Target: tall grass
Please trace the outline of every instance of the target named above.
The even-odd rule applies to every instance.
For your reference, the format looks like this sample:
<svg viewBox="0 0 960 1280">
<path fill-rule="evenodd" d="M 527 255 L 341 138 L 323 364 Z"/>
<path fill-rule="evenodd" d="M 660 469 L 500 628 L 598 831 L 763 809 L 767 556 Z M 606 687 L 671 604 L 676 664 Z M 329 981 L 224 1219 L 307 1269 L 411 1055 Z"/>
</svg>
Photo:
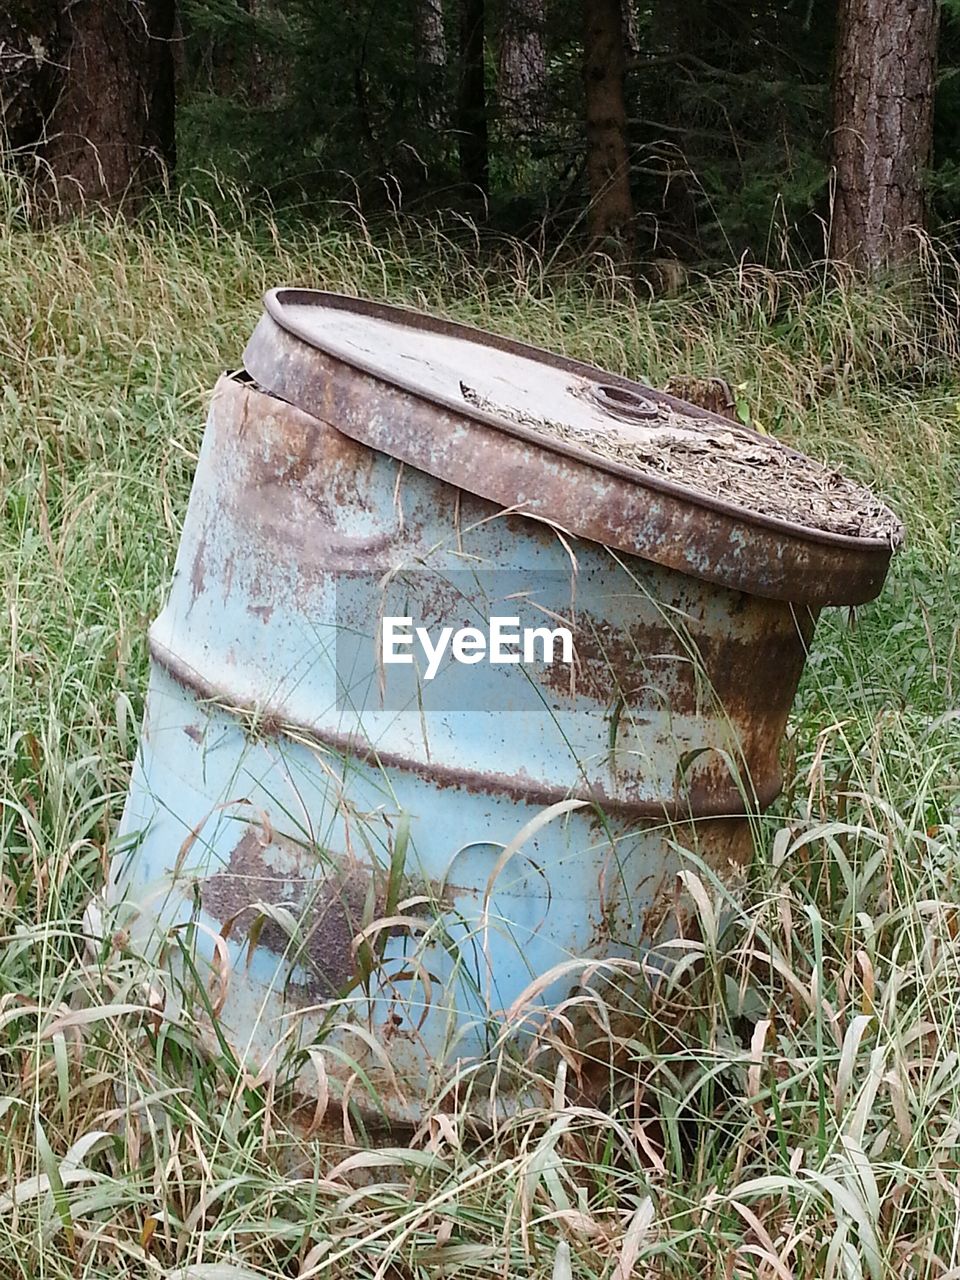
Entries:
<svg viewBox="0 0 960 1280">
<path fill-rule="evenodd" d="M 677 299 L 642 298 L 596 264 L 576 270 L 509 243 L 479 246 L 460 224 L 369 229 L 351 219 L 303 228 L 187 202 L 139 224 L 98 220 L 31 232 L 12 193 L 0 218 L 0 337 L 3 597 L 0 948 L 0 1274 L 5 1276 L 382 1277 L 872 1276 L 960 1277 L 956 1151 L 960 1142 L 960 888 L 958 882 L 960 552 L 955 528 L 960 418 L 955 307 L 942 260 L 909 288 L 747 268 L 695 282 Z M 146 672 L 145 634 L 170 574 L 210 387 L 221 368 L 236 366 L 267 286 L 292 282 L 411 303 L 525 338 L 658 384 L 676 372 L 726 375 L 759 425 L 879 486 L 907 523 L 911 541 L 877 604 L 824 619 L 790 728 L 785 795 L 765 822 L 762 854 L 736 891 L 693 862 L 702 922 L 695 977 L 664 988 L 555 1075 L 543 1102 L 480 1134 L 440 1113 L 370 1157 L 333 1125 L 308 1138 L 311 1113 L 293 1115 L 267 1079 L 245 1079 L 229 1053 L 210 1051 L 189 1019 L 173 1028 L 152 1015 L 149 975 L 117 945 L 104 960 L 83 936 L 83 907 L 102 882 L 135 745 Z M 583 1088 L 589 1057 L 607 1064 L 601 1091 Z"/>
</svg>

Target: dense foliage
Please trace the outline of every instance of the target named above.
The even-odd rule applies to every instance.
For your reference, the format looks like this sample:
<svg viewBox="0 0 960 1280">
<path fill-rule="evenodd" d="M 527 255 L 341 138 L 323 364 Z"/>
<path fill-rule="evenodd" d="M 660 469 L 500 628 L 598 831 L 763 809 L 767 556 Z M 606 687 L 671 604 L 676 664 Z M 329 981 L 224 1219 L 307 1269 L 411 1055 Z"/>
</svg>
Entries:
<svg viewBox="0 0 960 1280">
<path fill-rule="evenodd" d="M 422 35 L 417 19 L 418 0 L 259 0 L 184 0 L 179 125 L 181 166 L 213 169 L 284 202 L 359 201 L 368 214 L 384 207 L 455 206 L 517 233 L 542 228 L 549 244 L 579 230 L 588 201 L 583 129 L 582 6 L 569 0 L 522 6 L 541 12 L 546 76 L 528 120 L 517 121 L 503 95 L 502 48 L 518 0 L 488 0 L 486 7 L 486 81 L 490 142 L 490 187 L 487 197 L 461 180 L 458 164 L 459 3 L 441 4 L 445 59 L 424 95 Z M 627 116 L 638 246 L 644 257 L 731 261 L 747 250 L 754 258 L 782 262 L 785 230 L 794 252 L 821 257 L 829 211 L 830 82 L 837 7 L 835 0 L 687 0 L 681 5 L 657 0 L 636 6 L 627 27 Z M 956 142 L 960 114 L 960 10 L 948 3 L 942 15 L 933 170 L 929 177 L 934 232 L 960 216 L 960 158 Z"/>
</svg>

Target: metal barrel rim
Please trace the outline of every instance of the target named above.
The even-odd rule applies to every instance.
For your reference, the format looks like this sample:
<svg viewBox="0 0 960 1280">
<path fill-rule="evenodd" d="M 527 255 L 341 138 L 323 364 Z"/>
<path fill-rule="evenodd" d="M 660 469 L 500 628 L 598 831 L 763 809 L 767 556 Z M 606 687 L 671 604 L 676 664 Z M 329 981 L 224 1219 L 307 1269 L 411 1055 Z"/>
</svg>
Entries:
<svg viewBox="0 0 960 1280">
<path fill-rule="evenodd" d="M 643 396 L 721 424 L 725 420 L 658 391 L 556 354 L 411 310 L 312 290 L 272 289 L 265 297 L 266 311 L 244 351 L 244 367 L 261 387 L 331 425 L 348 437 L 509 509 L 551 521 L 569 532 L 708 581 L 759 596 L 817 606 L 866 603 L 882 590 L 893 549 L 886 541 L 818 530 L 753 511 L 607 459 L 500 418 L 476 406 L 426 393 L 414 380 L 387 373 L 376 362 L 325 350 L 283 311 L 286 302 L 310 302 L 380 318 L 413 322 L 429 329 L 544 362 L 556 368 Z M 366 374 L 389 411 L 371 415 L 368 401 L 362 413 L 352 404 L 347 384 L 355 372 Z M 783 446 L 787 455 L 804 456 Z"/>
</svg>

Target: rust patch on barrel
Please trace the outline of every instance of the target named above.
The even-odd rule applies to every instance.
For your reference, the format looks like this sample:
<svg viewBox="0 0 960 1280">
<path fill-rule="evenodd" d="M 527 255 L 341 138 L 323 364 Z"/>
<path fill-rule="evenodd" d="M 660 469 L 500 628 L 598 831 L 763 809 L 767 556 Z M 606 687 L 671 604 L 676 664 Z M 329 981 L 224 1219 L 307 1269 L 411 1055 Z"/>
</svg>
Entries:
<svg viewBox="0 0 960 1280">
<path fill-rule="evenodd" d="M 781 704 L 789 708 L 804 665 L 812 626 L 805 633 L 794 622 L 788 606 L 776 605 L 776 615 L 751 618 L 751 635 L 711 635 L 705 627 L 694 635 L 688 627 L 641 623 L 621 630 L 605 620 L 579 613 L 574 629 L 575 669 L 572 691 L 569 667 L 556 663 L 544 667 L 540 679 L 544 686 L 565 697 L 573 693 L 605 704 L 619 696 L 630 702 L 659 689 L 674 715 L 701 715 L 704 705 L 715 699 L 732 719 L 740 709 L 763 720 Z"/>
<path fill-rule="evenodd" d="M 338 997 L 357 975 L 357 966 L 351 943 L 361 928 L 371 878 L 370 869 L 346 860 L 336 860 L 301 847 L 274 832 L 266 842 L 256 827 L 246 831 L 232 852 L 227 867 L 200 885 L 203 908 L 234 935 L 248 939 L 257 921 L 256 945 L 289 959 L 291 970 L 289 984 L 310 999 L 328 999 Z M 297 923 L 299 936 L 291 938 L 280 922 L 263 911 L 263 905 L 286 909 Z"/>
<path fill-rule="evenodd" d="M 194 603 L 203 592 L 205 587 L 205 562 L 206 536 L 204 532 L 199 541 L 196 550 L 190 576 L 192 595 Z"/>
<path fill-rule="evenodd" d="M 360 976 L 355 939 L 364 927 L 385 914 L 388 875 L 358 860 L 303 846 L 277 832 L 251 827 L 237 842 L 224 869 L 198 885 L 203 908 L 233 937 L 249 939 L 288 963 L 287 990 L 289 995 L 308 1002 L 341 998 Z M 417 896 L 447 907 L 460 889 L 431 882 L 419 885 Z M 294 937 L 264 907 L 285 909 L 297 924 Z M 377 936 L 390 937 L 403 933 L 402 927 L 388 926 Z M 409 896 L 406 883 L 399 897 Z"/>
</svg>

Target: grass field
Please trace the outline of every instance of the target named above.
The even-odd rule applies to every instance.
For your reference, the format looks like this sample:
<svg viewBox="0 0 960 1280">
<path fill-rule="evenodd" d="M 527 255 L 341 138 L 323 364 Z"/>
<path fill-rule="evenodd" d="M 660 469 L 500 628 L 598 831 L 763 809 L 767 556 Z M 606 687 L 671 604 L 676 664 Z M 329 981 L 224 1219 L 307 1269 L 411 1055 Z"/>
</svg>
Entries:
<svg viewBox="0 0 960 1280">
<path fill-rule="evenodd" d="M 464 227 L 278 229 L 272 222 L 187 204 L 140 227 L 89 222 L 39 233 L 24 228 L 14 201 L 0 217 L 0 447 L 3 561 L 0 816 L 0 1277 L 365 1277 L 831 1277 L 960 1277 L 960 548 L 956 512 L 960 451 L 960 334 L 945 261 L 929 255 L 917 285 L 868 289 L 835 279 L 748 267 L 692 283 L 678 298 L 645 300 L 597 269 L 577 272 L 507 243 L 479 250 Z M 705 949 L 703 972 L 624 1043 L 624 1077 L 640 1082 L 659 1140 L 638 1137 L 629 1105 L 609 1114 L 571 1105 L 560 1090 L 553 1108 L 521 1114 L 479 1143 L 454 1124 L 427 1123 L 410 1144 L 381 1154 L 363 1186 L 287 1127 L 281 1100 L 202 1047 L 189 1021 L 161 1043 L 153 1020 L 129 1009 L 144 1004 L 144 968 L 117 950 L 96 961 L 83 943 L 83 907 L 102 881 L 136 743 L 146 671 L 145 632 L 168 582 L 209 394 L 220 370 L 236 366 L 268 285 L 295 282 L 411 303 L 497 329 L 660 384 L 677 371 L 727 375 L 755 423 L 876 485 L 906 521 L 910 540 L 877 604 L 824 617 L 791 727 L 785 793 L 763 827 L 763 844 L 723 940 Z M 657 1036 L 659 1018 L 676 1025 L 668 1051 Z M 711 909 L 724 891 L 707 880 Z"/>
</svg>

